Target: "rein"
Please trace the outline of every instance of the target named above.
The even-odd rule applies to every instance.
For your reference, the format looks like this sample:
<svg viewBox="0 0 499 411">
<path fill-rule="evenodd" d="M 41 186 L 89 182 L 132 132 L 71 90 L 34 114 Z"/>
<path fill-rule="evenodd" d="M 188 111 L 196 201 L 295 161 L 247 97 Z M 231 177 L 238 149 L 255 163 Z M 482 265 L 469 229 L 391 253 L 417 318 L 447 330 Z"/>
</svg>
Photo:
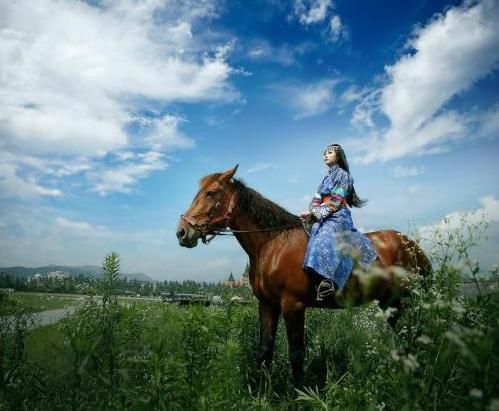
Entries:
<svg viewBox="0 0 499 411">
<path fill-rule="evenodd" d="M 236 205 L 235 196 L 235 191 L 231 197 L 230 203 L 226 213 L 222 216 L 215 217 L 212 213 L 213 210 L 218 210 L 220 207 L 220 198 L 218 198 L 216 203 L 212 210 L 206 213 L 208 218 L 201 222 L 194 218 L 205 213 L 203 212 L 191 216 L 182 214 L 181 218 L 193 226 L 194 229 L 201 233 L 201 238 L 203 243 L 208 245 L 217 235 L 234 235 L 238 233 L 245 233 L 266 232 L 282 230 L 299 227 L 299 225 L 289 225 L 277 227 L 248 230 L 243 230 L 231 229 L 228 227 L 232 218 L 232 212 Z M 212 228 L 209 226 L 220 221 L 223 222 L 224 228 Z M 210 233 L 211 237 L 207 238 Z"/>
</svg>

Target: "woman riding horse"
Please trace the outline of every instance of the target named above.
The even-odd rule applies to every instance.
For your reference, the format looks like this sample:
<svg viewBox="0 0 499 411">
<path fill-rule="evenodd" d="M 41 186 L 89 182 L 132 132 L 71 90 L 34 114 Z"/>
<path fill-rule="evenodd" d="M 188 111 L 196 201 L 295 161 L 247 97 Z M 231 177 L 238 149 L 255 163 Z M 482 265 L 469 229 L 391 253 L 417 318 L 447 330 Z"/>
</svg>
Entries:
<svg viewBox="0 0 499 411">
<path fill-rule="evenodd" d="M 379 275 L 375 273 L 364 275 L 368 280 L 356 274 L 350 276 L 344 288 L 323 301 L 317 301 L 316 287 L 323 277 L 303 269 L 303 259 L 308 247 L 308 238 L 299 217 L 290 213 L 233 177 L 238 166 L 221 173 L 210 174 L 201 180 L 200 187 L 189 208 L 181 218 L 176 233 L 180 245 L 189 248 L 195 247 L 200 239 L 209 244 L 208 235 L 233 233 L 248 255 L 250 263 L 249 278 L 252 289 L 259 302 L 260 332 L 258 363 L 270 367 L 272 359 L 278 321 L 281 316 L 285 319 L 289 348 L 289 354 L 295 385 L 299 388 L 303 383 L 303 366 L 305 350 L 304 333 L 305 309 L 309 307 L 343 308 L 346 304 L 360 304 L 377 299 L 382 307 L 390 306 L 400 308 L 401 297 L 406 289 L 406 282 L 400 279 L 395 268 L 401 267 L 410 273 L 428 275 L 431 269 L 430 262 L 418 245 L 404 235 L 394 230 L 384 230 L 365 234 L 375 245 L 378 256 L 376 264 L 384 272 Z"/>
<path fill-rule="evenodd" d="M 353 269 L 354 263 L 353 255 L 358 256 L 357 260 L 362 269 L 367 270 L 377 257 L 377 253 L 369 239 L 354 228 L 350 211 L 347 206 L 361 207 L 366 203 L 358 197 L 355 191 L 344 151 L 339 144 L 330 144 L 324 151 L 324 160 L 329 169 L 328 173 L 323 179 L 309 206 L 309 212 L 303 212 L 299 215 L 304 219 L 311 218 L 316 221 L 311 229 L 311 233 L 304 261 L 304 267 L 307 271 L 316 273 L 326 278 L 319 284 L 317 295 L 319 301 L 334 293 L 335 289 L 343 289 Z"/>
</svg>

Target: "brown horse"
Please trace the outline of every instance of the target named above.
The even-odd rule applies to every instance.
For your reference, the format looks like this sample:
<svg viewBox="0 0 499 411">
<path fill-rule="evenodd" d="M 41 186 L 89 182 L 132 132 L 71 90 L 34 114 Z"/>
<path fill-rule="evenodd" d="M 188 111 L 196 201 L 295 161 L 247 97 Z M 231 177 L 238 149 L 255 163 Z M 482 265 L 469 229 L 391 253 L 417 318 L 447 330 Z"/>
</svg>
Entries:
<svg viewBox="0 0 499 411">
<path fill-rule="evenodd" d="M 177 232 L 179 245 L 190 248 L 195 247 L 200 239 L 208 243 L 207 235 L 233 233 L 249 257 L 250 263 L 249 277 L 252 289 L 259 302 L 260 334 L 258 364 L 270 367 L 272 360 L 275 336 L 279 317 L 283 316 L 286 326 L 289 348 L 289 354 L 295 386 L 300 387 L 303 383 L 304 343 L 304 316 L 306 307 L 343 308 L 347 303 L 356 305 L 377 299 L 382 307 L 396 307 L 400 313 L 401 298 L 407 290 L 408 277 L 398 275 L 400 267 L 410 273 L 426 275 L 431 271 L 431 263 L 416 243 L 397 231 L 391 230 L 373 232 L 366 234 L 375 245 L 379 255 L 374 272 L 363 274 L 355 271 L 343 289 L 322 302 L 316 301 L 316 288 L 322 277 L 303 270 L 303 260 L 309 239 L 299 217 L 288 212 L 233 177 L 238 165 L 224 172 L 206 176 L 200 182 L 200 188 L 186 214 L 181 217 Z"/>
</svg>

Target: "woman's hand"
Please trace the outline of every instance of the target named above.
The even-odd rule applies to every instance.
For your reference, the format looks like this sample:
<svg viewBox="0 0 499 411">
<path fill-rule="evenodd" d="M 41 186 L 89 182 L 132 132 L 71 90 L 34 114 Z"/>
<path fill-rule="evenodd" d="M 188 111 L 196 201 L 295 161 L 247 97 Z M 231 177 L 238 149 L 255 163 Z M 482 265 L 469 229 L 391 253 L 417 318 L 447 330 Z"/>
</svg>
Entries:
<svg viewBox="0 0 499 411">
<path fill-rule="evenodd" d="M 302 210 L 299 214 L 299 217 L 302 219 L 306 220 L 311 218 L 312 217 L 311 213 L 307 210 L 303 211 Z"/>
</svg>

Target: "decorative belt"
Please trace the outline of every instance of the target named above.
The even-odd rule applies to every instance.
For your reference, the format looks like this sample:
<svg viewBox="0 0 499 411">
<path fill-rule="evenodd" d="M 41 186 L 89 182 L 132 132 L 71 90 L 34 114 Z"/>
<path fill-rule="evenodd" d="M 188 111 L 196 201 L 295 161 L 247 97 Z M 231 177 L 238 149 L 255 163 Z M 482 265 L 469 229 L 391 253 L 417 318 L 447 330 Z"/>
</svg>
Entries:
<svg viewBox="0 0 499 411">
<path fill-rule="evenodd" d="M 338 195 L 333 195 L 327 195 L 323 197 L 322 196 L 321 203 L 326 203 L 332 200 L 340 202 L 342 207 L 346 208 L 347 207 L 347 203 L 346 199 Z"/>
</svg>

